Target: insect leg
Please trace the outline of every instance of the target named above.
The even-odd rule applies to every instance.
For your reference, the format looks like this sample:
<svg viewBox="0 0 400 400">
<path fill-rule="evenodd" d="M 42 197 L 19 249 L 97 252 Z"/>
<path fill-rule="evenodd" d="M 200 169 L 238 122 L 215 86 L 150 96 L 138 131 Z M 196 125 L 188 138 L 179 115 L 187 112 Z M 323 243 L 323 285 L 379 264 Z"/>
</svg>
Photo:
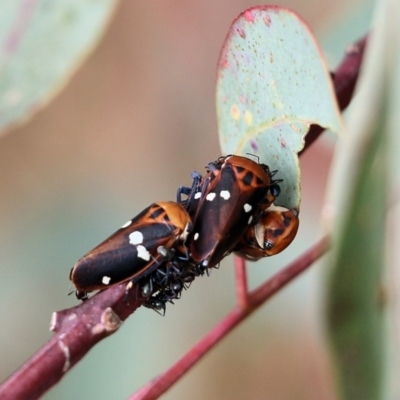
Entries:
<svg viewBox="0 0 400 400">
<path fill-rule="evenodd" d="M 187 187 L 183 186 L 179 187 L 177 191 L 177 202 L 180 204 L 187 204 L 187 201 L 188 203 L 190 197 L 193 197 L 193 193 L 195 193 L 196 192 L 202 178 L 202 177 L 198 172 L 194 171 L 193 171 L 191 175 L 192 179 L 192 185 L 191 187 Z M 182 195 L 188 196 L 187 200 L 182 200 Z"/>
</svg>

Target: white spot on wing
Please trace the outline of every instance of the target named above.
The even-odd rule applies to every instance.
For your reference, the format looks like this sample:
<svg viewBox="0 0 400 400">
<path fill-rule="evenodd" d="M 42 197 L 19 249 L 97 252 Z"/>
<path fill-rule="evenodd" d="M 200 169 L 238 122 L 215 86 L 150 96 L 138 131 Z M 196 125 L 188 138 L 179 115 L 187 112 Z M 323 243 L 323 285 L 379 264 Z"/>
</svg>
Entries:
<svg viewBox="0 0 400 400">
<path fill-rule="evenodd" d="M 214 192 L 209 193 L 206 197 L 206 200 L 211 201 L 213 201 L 216 196 L 216 193 Z"/>
<path fill-rule="evenodd" d="M 107 276 L 103 276 L 102 281 L 102 282 L 104 285 L 108 285 L 110 283 L 111 279 L 111 278 Z"/>
<path fill-rule="evenodd" d="M 230 192 L 226 190 L 222 190 L 220 193 L 220 195 L 223 199 L 228 200 L 230 197 Z"/>
<path fill-rule="evenodd" d="M 129 236 L 129 243 L 133 245 L 138 245 L 142 243 L 143 243 L 143 234 L 139 231 L 133 231 Z"/>
<path fill-rule="evenodd" d="M 194 239 L 195 241 L 199 238 L 199 234 L 197 231 L 194 235 Z"/>
<path fill-rule="evenodd" d="M 246 203 L 244 206 L 244 211 L 247 213 L 251 211 L 252 210 L 252 206 L 250 204 Z"/>
<path fill-rule="evenodd" d="M 248 224 L 252 224 L 251 223 L 253 219 L 253 216 L 250 216 L 248 220 Z"/>
<path fill-rule="evenodd" d="M 129 226 L 132 222 L 131 220 L 127 222 L 120 228 L 125 228 Z"/>
<path fill-rule="evenodd" d="M 200 192 L 196 192 L 194 196 L 194 199 L 198 199 L 201 198 L 201 192 L 199 191 Z"/>
<path fill-rule="evenodd" d="M 146 248 L 142 245 L 138 245 L 137 247 L 137 251 L 138 257 L 146 261 L 149 261 L 150 259 L 150 254 Z"/>
</svg>

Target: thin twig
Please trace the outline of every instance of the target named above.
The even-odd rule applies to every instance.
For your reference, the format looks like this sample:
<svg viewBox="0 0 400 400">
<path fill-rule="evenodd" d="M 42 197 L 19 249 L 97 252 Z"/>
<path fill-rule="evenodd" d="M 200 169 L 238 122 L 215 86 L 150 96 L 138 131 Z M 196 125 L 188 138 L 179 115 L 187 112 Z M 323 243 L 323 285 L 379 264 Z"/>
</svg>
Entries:
<svg viewBox="0 0 400 400">
<path fill-rule="evenodd" d="M 340 110 L 343 111 L 349 104 L 354 92 L 358 78 L 368 37 L 368 34 L 347 49 L 345 57 L 332 75 L 333 83 L 336 96 Z M 317 125 L 311 125 L 310 129 L 305 138 L 305 146 L 299 154 L 300 157 L 318 138 L 324 130 L 323 128 Z"/>
<path fill-rule="evenodd" d="M 239 307 L 245 309 L 248 303 L 248 295 L 247 274 L 246 263 L 244 259 L 237 256 L 234 257 L 235 272 L 236 294 L 237 299 Z"/>
<path fill-rule="evenodd" d="M 129 400 L 152 400 L 157 398 L 163 394 L 209 351 L 213 347 L 223 338 L 229 333 L 241 322 L 262 304 L 309 267 L 327 251 L 329 246 L 327 238 L 324 238 L 293 262 L 255 290 L 249 294 L 247 306 L 243 309 L 239 304 L 215 327 L 194 346 L 176 363 L 165 372 L 154 379 L 130 397 Z"/>
</svg>

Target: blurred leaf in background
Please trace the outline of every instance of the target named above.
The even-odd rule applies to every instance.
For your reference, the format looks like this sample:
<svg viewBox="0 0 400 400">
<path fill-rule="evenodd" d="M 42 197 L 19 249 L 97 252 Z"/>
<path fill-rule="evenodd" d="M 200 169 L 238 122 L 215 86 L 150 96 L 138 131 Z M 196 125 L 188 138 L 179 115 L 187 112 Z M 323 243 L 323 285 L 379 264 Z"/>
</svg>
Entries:
<svg viewBox="0 0 400 400">
<path fill-rule="evenodd" d="M 384 385 L 389 381 L 385 376 L 387 362 L 385 356 L 389 341 L 385 317 L 388 287 L 384 280 L 387 269 L 386 242 L 388 199 L 393 197 L 398 187 L 400 167 L 399 157 L 400 147 L 398 127 L 400 123 L 398 108 L 400 93 L 400 2 L 388 0 L 382 2 L 378 8 L 374 28 L 363 67 L 363 74 L 359 84 L 359 90 L 350 115 L 346 135 L 336 149 L 329 190 L 329 199 L 324 211 L 329 225 L 333 224 L 333 250 L 329 260 L 331 268 L 328 285 L 328 332 L 331 341 L 341 399 L 382 399 L 388 390 Z"/>
<path fill-rule="evenodd" d="M 43 107 L 66 84 L 74 72 L 100 39 L 116 5 L 117 0 L 16 0 L 3 2 L 0 7 L 0 132 L 9 126 L 24 120 Z"/>
</svg>

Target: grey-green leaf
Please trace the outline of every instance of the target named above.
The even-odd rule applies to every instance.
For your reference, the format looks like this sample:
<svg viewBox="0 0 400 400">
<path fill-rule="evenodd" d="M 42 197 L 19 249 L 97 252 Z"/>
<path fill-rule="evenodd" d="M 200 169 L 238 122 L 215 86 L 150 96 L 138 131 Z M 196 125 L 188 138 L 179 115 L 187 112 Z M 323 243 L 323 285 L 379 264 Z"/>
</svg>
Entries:
<svg viewBox="0 0 400 400">
<path fill-rule="evenodd" d="M 284 180 L 281 185 L 282 191 L 276 203 L 289 208 L 300 207 L 300 174 L 297 154 L 303 147 L 303 139 L 312 123 L 337 131 L 341 129 L 341 120 L 331 82 L 330 76 L 319 48 L 308 27 L 297 15 L 287 9 L 274 6 L 259 6 L 244 11 L 231 26 L 220 56 L 216 97 L 220 142 L 223 153 L 245 154 L 250 153 L 260 157 L 261 162 L 269 165 L 270 169 L 279 171 L 276 177 Z"/>
</svg>

